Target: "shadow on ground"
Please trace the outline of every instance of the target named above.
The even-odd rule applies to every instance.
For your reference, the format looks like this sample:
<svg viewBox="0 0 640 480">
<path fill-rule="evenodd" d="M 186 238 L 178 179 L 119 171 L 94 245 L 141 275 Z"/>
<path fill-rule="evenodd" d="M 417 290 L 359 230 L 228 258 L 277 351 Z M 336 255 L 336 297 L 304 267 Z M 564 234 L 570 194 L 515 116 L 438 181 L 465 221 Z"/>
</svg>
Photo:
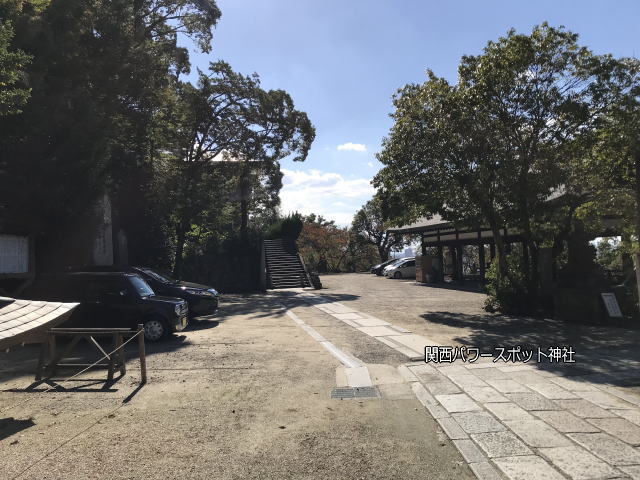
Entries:
<svg viewBox="0 0 640 480">
<path fill-rule="evenodd" d="M 0 418 L 0 441 L 22 431 L 35 425 L 35 424 L 31 418 L 24 420 L 16 419 L 12 417 L 6 418 Z"/>
<path fill-rule="evenodd" d="M 587 375 L 590 382 L 612 383 L 621 385 L 640 384 L 640 350 L 637 346 L 640 339 L 640 332 L 618 327 L 580 325 L 567 323 L 557 320 L 489 314 L 483 315 L 475 315 L 447 312 L 430 312 L 421 315 L 427 322 L 462 329 L 469 333 L 452 338 L 457 342 L 468 347 L 480 348 L 482 352 L 489 353 L 498 347 L 502 348 L 521 347 L 537 351 L 539 346 L 545 353 L 549 347 L 572 347 L 575 352 L 575 363 L 551 363 L 546 360 L 537 364 L 537 353 L 529 364 L 545 370 L 557 371 L 566 375 Z M 619 373 L 624 373 L 625 380 L 620 379 Z"/>
</svg>

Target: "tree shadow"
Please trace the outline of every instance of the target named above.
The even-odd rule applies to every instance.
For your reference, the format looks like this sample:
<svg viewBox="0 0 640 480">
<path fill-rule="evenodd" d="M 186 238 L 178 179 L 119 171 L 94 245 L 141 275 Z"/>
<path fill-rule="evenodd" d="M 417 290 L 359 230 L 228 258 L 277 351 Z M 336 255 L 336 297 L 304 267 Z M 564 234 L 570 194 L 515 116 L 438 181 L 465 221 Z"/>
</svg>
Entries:
<svg viewBox="0 0 640 480">
<path fill-rule="evenodd" d="M 452 281 L 448 281 L 437 283 L 429 283 L 415 282 L 416 286 L 445 290 L 463 291 L 468 292 L 480 293 L 484 293 L 484 283 L 477 281 L 468 280 L 463 282 Z"/>
<path fill-rule="evenodd" d="M 585 376 L 583 380 L 598 383 L 610 383 L 622 385 L 640 385 L 640 351 L 637 347 L 640 337 L 640 331 L 610 326 L 599 326 L 572 324 L 557 320 L 489 314 L 470 314 L 446 312 L 429 312 L 420 316 L 429 323 L 443 325 L 463 330 L 467 332 L 451 339 L 467 347 L 477 348 L 486 353 L 494 352 L 496 347 L 507 348 L 520 346 L 524 349 L 533 349 L 536 353 L 539 346 L 547 354 L 549 347 L 573 347 L 575 363 L 550 362 L 547 360 L 537 363 L 537 353 L 528 364 L 542 370 L 554 371 L 569 376 Z M 496 366 L 506 366 L 501 360 Z"/>
<path fill-rule="evenodd" d="M 192 331 L 197 331 L 209 329 L 217 327 L 224 319 L 216 320 L 207 318 L 203 318 L 198 318 L 190 319 L 188 327 L 184 330 L 187 332 Z"/>
<path fill-rule="evenodd" d="M 11 436 L 35 425 L 35 424 L 31 418 L 24 420 L 16 419 L 12 417 L 6 418 L 0 418 L 0 441 L 5 439 Z"/>
</svg>

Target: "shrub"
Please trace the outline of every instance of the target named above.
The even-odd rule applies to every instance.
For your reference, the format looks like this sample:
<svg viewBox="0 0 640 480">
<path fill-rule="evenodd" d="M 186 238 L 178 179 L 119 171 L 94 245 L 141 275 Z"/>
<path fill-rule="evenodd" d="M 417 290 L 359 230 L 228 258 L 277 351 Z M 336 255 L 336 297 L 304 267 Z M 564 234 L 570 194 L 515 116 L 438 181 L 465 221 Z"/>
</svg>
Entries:
<svg viewBox="0 0 640 480">
<path fill-rule="evenodd" d="M 487 298 L 484 307 L 487 311 L 499 311 L 505 313 L 519 313 L 526 311 L 528 302 L 527 295 L 526 280 L 523 273 L 524 269 L 521 263 L 521 256 L 517 254 L 509 254 L 506 258 L 509 275 L 501 279 L 498 276 L 498 263 L 496 258 L 487 270 L 486 275 L 487 282 L 486 287 Z"/>
<path fill-rule="evenodd" d="M 270 239 L 284 238 L 289 239 L 296 240 L 299 236 L 303 228 L 303 222 L 301 214 L 297 212 L 286 216 L 278 218 L 267 230 L 265 234 L 265 238 Z"/>
</svg>

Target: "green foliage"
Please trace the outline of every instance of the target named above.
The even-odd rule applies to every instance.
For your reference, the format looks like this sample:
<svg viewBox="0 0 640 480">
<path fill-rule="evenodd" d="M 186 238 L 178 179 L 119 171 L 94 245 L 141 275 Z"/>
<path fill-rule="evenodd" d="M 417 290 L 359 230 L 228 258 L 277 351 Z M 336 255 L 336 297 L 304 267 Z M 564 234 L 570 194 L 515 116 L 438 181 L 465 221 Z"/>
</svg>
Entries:
<svg viewBox="0 0 640 480">
<path fill-rule="evenodd" d="M 506 226 L 518 230 L 524 238 L 529 258 L 534 262 L 524 284 L 531 301 L 535 298 L 540 286 L 535 264 L 539 248 L 553 245 L 556 256 L 560 254 L 563 239 L 570 233 L 577 211 L 597 193 L 603 193 L 595 202 L 600 208 L 605 200 L 618 200 L 623 194 L 634 200 L 634 192 L 640 192 L 640 152 L 638 137 L 638 96 L 640 89 L 638 62 L 627 59 L 617 61 L 606 55 L 597 56 L 579 44 L 577 35 L 562 28 L 554 28 L 546 24 L 535 26 L 529 36 L 510 30 L 505 36 L 488 43 L 480 55 L 462 57 L 457 84 L 452 84 L 429 71 L 427 81 L 420 85 L 412 84 L 400 89 L 394 98 L 394 124 L 377 158 L 385 165 L 373 181 L 387 198 L 390 211 L 406 222 L 437 213 L 458 225 L 471 228 L 486 226 L 492 230 L 498 252 L 497 275 L 509 277 L 506 291 L 520 291 L 521 282 L 509 267 L 500 229 Z M 640 210 L 632 199 L 624 215 L 640 231 Z M 497 286 L 503 289 L 502 278 Z"/>
<path fill-rule="evenodd" d="M 297 243 L 301 255 L 304 259 L 306 266 L 312 271 L 323 273 L 328 273 L 366 271 L 372 264 L 377 263 L 378 255 L 374 246 L 367 242 L 363 241 L 362 237 L 347 229 L 337 226 L 334 221 L 327 220 L 320 215 L 311 214 L 303 217 L 303 229 Z"/>
<path fill-rule="evenodd" d="M 488 311 L 498 311 L 506 313 L 521 313 L 527 309 L 527 291 L 526 280 L 523 274 L 523 268 L 520 255 L 511 254 L 506 257 L 506 263 L 508 270 L 508 275 L 499 275 L 498 268 L 498 262 L 492 262 L 486 272 L 486 290 L 487 296 L 484 307 Z"/>
<path fill-rule="evenodd" d="M 188 50 L 177 43 L 187 36 L 205 53 L 211 50 L 212 33 L 221 14 L 214 0 L 9 0 L 0 2 L 0 131 L 0 223 L 6 229 L 37 233 L 41 256 L 56 258 L 61 239 L 78 225 L 90 225 L 97 199 L 108 193 L 112 199 L 114 231 L 126 233 L 131 263 L 173 268 L 178 274 L 184 251 L 192 263 L 234 237 L 239 232 L 245 244 L 251 235 L 251 225 L 267 225 L 275 215 L 282 179 L 279 162 L 288 156 L 299 162 L 306 158 L 315 132 L 305 113 L 296 110 L 290 96 L 282 90 L 262 90 L 258 76 L 237 74 L 226 62 L 212 62 L 208 71 L 199 73 L 197 86 L 180 81 L 190 70 Z M 28 92 L 23 83 L 31 88 L 31 101 L 25 103 Z"/>
<path fill-rule="evenodd" d="M 297 240 L 303 230 L 303 224 L 302 215 L 297 212 L 283 217 L 279 217 L 266 231 L 265 238 L 270 239 L 283 238 Z"/>
<path fill-rule="evenodd" d="M 596 250 L 596 262 L 605 270 L 617 272 L 622 271 L 622 251 L 623 249 L 620 241 L 615 238 L 603 238 L 597 243 Z"/>
<path fill-rule="evenodd" d="M 174 275 L 180 277 L 182 254 L 188 234 L 194 223 L 216 200 L 237 202 L 241 238 L 248 234 L 250 216 L 253 210 L 272 211 L 279 202 L 278 194 L 283 184 L 279 161 L 292 155 L 294 161 L 305 161 L 315 135 L 315 130 L 305 113 L 296 110 L 289 95 L 280 90 L 262 90 L 257 74 L 245 76 L 233 71 L 227 63 L 221 61 L 210 64 L 208 75 L 200 71 L 197 87 L 180 83 L 175 145 L 169 156 L 172 163 L 175 181 L 174 198 L 176 205 L 174 216 L 176 239 Z M 230 190 L 225 192 L 221 187 L 228 178 L 235 178 Z"/>
<path fill-rule="evenodd" d="M 250 230 L 248 236 L 244 239 L 240 237 L 239 232 L 226 232 L 222 234 L 208 236 L 197 243 L 190 243 L 186 249 L 183 267 L 183 275 L 187 280 L 215 286 L 222 293 L 256 291 L 260 289 L 261 232 Z"/>
<path fill-rule="evenodd" d="M 21 108 L 27 103 L 31 89 L 21 86 L 20 78 L 26 65 L 30 62 L 31 57 L 20 50 L 14 51 L 10 50 L 11 39 L 13 38 L 13 29 L 11 25 L 8 21 L 4 22 L 0 21 L 0 116 L 16 114 L 21 113 Z"/>
<path fill-rule="evenodd" d="M 384 210 L 385 201 L 382 193 L 378 193 L 369 201 L 355 214 L 351 226 L 351 232 L 357 237 L 359 241 L 370 244 L 376 247 L 381 262 L 388 260 L 390 250 L 398 250 L 408 243 L 402 236 L 389 233 L 388 229 L 394 226 L 394 222 L 389 221 Z"/>
</svg>

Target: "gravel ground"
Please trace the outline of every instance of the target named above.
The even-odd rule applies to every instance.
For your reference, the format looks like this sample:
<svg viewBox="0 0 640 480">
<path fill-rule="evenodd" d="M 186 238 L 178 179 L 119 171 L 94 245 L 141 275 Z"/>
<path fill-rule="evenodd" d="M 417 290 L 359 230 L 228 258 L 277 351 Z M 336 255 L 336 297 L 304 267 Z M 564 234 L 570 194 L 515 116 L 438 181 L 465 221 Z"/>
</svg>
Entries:
<svg viewBox="0 0 640 480">
<path fill-rule="evenodd" d="M 338 361 L 280 311 L 279 298 L 259 295 L 226 298 L 215 320 L 199 322 L 180 335 L 160 345 L 148 345 L 149 383 L 136 392 L 139 378 L 135 347 L 128 348 L 128 373 L 108 391 L 100 391 L 102 384 L 89 378 L 103 379 L 104 372 L 97 371 L 66 387 L 75 387 L 77 391 L 53 392 L 23 392 L 32 382 L 37 349 L 31 345 L 0 354 L 0 478 L 43 479 L 351 479 L 429 479 L 474 478 L 461 457 L 417 400 L 408 395 L 390 395 L 368 400 L 331 400 L 329 394 L 335 383 Z M 329 339 L 369 363 L 379 363 L 392 371 L 401 360 L 394 351 L 359 334 L 296 303 L 289 305 Z"/>
<path fill-rule="evenodd" d="M 321 277 L 324 289 L 317 293 L 341 302 L 351 308 L 373 315 L 433 340 L 441 345 L 468 346 L 489 350 L 495 347 L 510 347 L 520 345 L 548 347 L 557 345 L 574 347 L 576 363 L 544 367 L 555 369 L 566 369 L 575 375 L 594 371 L 606 373 L 640 365 L 640 349 L 636 348 L 640 340 L 640 330 L 617 327 L 580 325 L 548 319 L 490 314 L 483 310 L 485 295 L 473 287 L 455 288 L 444 285 L 428 285 L 409 280 L 395 280 L 366 274 L 351 274 L 327 275 Z"/>
</svg>

